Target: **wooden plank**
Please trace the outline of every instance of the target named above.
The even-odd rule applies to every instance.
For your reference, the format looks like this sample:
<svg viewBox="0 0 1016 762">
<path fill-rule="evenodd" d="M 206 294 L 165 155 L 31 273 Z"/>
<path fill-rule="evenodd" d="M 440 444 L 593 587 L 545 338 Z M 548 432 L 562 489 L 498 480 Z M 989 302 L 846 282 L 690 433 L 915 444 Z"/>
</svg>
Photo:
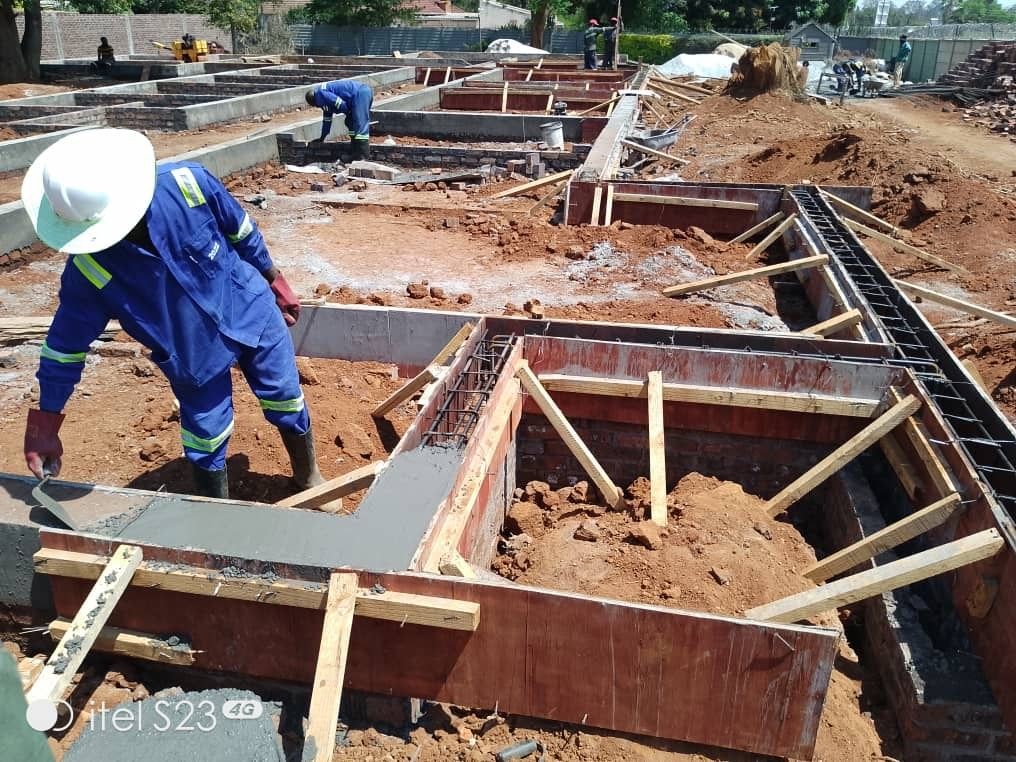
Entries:
<svg viewBox="0 0 1016 762">
<path fill-rule="evenodd" d="M 428 365 L 444 365 L 448 360 L 452 358 L 471 333 L 474 327 L 473 323 L 465 323 L 434 357 Z"/>
<path fill-rule="evenodd" d="M 652 370 L 648 375 L 647 390 L 650 469 L 650 494 L 651 520 L 661 526 L 667 526 L 667 491 L 665 453 L 665 437 L 663 415 L 663 393 L 662 372 Z"/>
<path fill-rule="evenodd" d="M 802 330 L 801 333 L 816 334 L 825 337 L 851 327 L 858 325 L 862 322 L 863 317 L 860 311 L 855 308 L 832 317 Z"/>
<path fill-rule="evenodd" d="M 961 506 L 961 499 L 957 493 L 953 493 L 841 550 L 826 557 L 807 568 L 801 574 L 817 583 L 823 582 L 856 566 L 886 551 L 896 547 L 945 522 Z"/>
<path fill-rule="evenodd" d="M 877 398 L 855 398 L 809 393 L 775 391 L 741 388 L 673 383 L 663 383 L 663 401 L 729 406 L 870 418 L 880 403 Z M 539 379 L 547 391 L 555 391 L 621 397 L 647 397 L 646 383 L 639 380 L 618 379 L 557 374 L 540 374 Z"/>
<path fill-rule="evenodd" d="M 425 78 L 423 83 L 423 87 L 427 87 L 429 84 L 429 79 L 432 71 L 431 67 L 426 68 Z"/>
<path fill-rule="evenodd" d="M 593 198 L 590 225 L 594 226 L 598 226 L 601 203 L 602 191 L 602 187 L 598 185 L 595 188 Z"/>
<path fill-rule="evenodd" d="M 440 366 L 432 365 L 424 369 L 412 379 L 376 407 L 371 414 L 375 418 L 382 417 L 393 409 L 407 400 L 420 391 L 428 384 L 436 380 L 442 372 Z"/>
<path fill-rule="evenodd" d="M 640 203 L 646 203 L 727 209 L 757 211 L 758 205 L 753 202 L 732 201 L 720 199 L 712 199 L 632 193 L 616 193 L 615 198 L 617 202 Z"/>
<path fill-rule="evenodd" d="M 451 551 L 440 561 L 439 566 L 440 573 L 444 575 L 472 579 L 478 578 L 476 572 L 470 564 L 456 551 Z"/>
<path fill-rule="evenodd" d="M 995 529 L 989 529 L 886 564 L 762 606 L 745 611 L 745 616 L 751 619 L 785 623 L 797 622 L 816 614 L 853 603 L 993 556 L 1005 545 L 1004 541 Z"/>
<path fill-rule="evenodd" d="M 575 116 L 583 116 L 603 108 L 613 105 L 622 96 L 616 96 L 611 99 L 590 108 L 573 115 Z"/>
<path fill-rule="evenodd" d="M 788 217 L 775 228 L 746 255 L 745 259 L 751 259 L 755 257 L 766 250 L 788 230 L 797 221 L 797 214 L 793 214 Z"/>
<path fill-rule="evenodd" d="M 569 181 L 566 179 L 558 182 L 543 196 L 531 207 L 525 212 L 530 215 L 548 203 L 552 199 L 559 195 L 563 186 Z"/>
<path fill-rule="evenodd" d="M 923 488 L 922 482 L 915 468 L 906 453 L 897 441 L 894 434 L 889 434 L 878 441 L 885 457 L 896 474 L 908 497 L 912 500 L 916 498 L 919 490 Z"/>
<path fill-rule="evenodd" d="M 52 316 L 6 316 L 0 318 L 0 344 L 12 344 L 21 343 L 32 340 L 45 340 L 52 322 Z M 114 335 L 120 331 L 121 327 L 118 321 L 110 321 L 97 338 L 104 340 L 112 339 Z"/>
<path fill-rule="evenodd" d="M 323 586 L 300 581 L 281 579 L 271 582 L 255 577 L 245 578 L 225 577 L 207 569 L 179 565 L 169 568 L 162 566 L 150 567 L 147 562 L 142 562 L 130 583 L 132 587 L 157 589 L 219 599 L 248 601 L 306 609 L 320 610 L 325 607 L 327 591 Z M 474 603 L 385 591 L 381 593 L 365 589 L 358 592 L 356 606 L 356 616 L 455 630 L 475 631 L 479 620 L 479 608 Z M 108 559 L 102 556 L 44 548 L 34 555 L 35 571 L 52 576 L 94 580 L 101 575 Z"/>
<path fill-rule="evenodd" d="M 886 243 L 896 250 L 910 255 L 945 269 L 970 275 L 966 268 L 948 261 L 889 235 L 849 219 L 844 219 L 845 224 L 852 230 L 866 236 Z"/>
<path fill-rule="evenodd" d="M 833 205 L 837 207 L 842 211 L 850 212 L 860 217 L 868 222 L 881 228 L 894 236 L 900 233 L 898 228 L 865 210 L 858 207 L 829 192 L 822 188 L 819 188 L 821 195 Z"/>
<path fill-rule="evenodd" d="M 386 464 L 386 460 L 379 460 L 351 471 L 321 484 L 304 490 L 277 502 L 276 505 L 289 508 L 316 508 L 328 503 L 369 487 Z"/>
<path fill-rule="evenodd" d="M 26 696 L 28 705 L 38 700 L 57 701 L 61 699 L 120 598 L 129 585 L 132 576 L 142 559 L 142 549 L 129 545 L 120 545 L 102 570 L 101 574 L 75 615 L 68 629 L 50 656 L 44 669 Z M 73 642 L 73 649 L 67 648 Z"/>
<path fill-rule="evenodd" d="M 925 433 L 922 425 L 916 419 L 909 419 L 904 422 L 902 430 L 916 452 L 918 458 L 924 466 L 932 483 L 937 491 L 938 497 L 944 497 L 958 490 L 949 471 L 944 464 Z M 889 392 L 889 399 L 895 403 L 899 403 L 903 396 L 896 388 L 892 387 Z"/>
<path fill-rule="evenodd" d="M 184 645 L 170 646 L 164 639 L 145 633 L 105 625 L 99 631 L 91 649 L 165 664 L 193 665 L 195 658 L 194 652 Z M 71 621 L 65 618 L 59 618 L 49 623 L 48 627 L 51 637 L 55 640 L 61 640 L 70 629 Z"/>
<path fill-rule="evenodd" d="M 604 226 L 610 226 L 613 220 L 614 185 L 607 185 L 604 221 Z"/>
<path fill-rule="evenodd" d="M 502 94 L 501 108 L 500 110 L 503 114 L 507 109 L 509 83 L 506 81 L 504 84 Z"/>
<path fill-rule="evenodd" d="M 588 727 L 742 749 L 752 754 L 811 759 L 840 633 L 832 629 L 765 624 L 743 618 L 611 600 L 532 587 L 415 573 L 360 573 L 360 587 L 379 585 L 390 591 L 473 603 L 484 611 L 476 632 L 457 632 L 364 618 L 356 619 L 347 665 L 346 689 L 397 696 L 411 696 L 468 707 L 498 707 L 499 713 L 547 719 L 550 723 L 582 723 Z M 180 594 L 162 589 L 131 589 L 116 609 L 114 625 L 149 632 L 173 632 L 185 612 L 198 668 L 310 684 L 315 672 L 314 644 L 322 628 L 322 612 Z M 111 543 L 105 538 L 42 530 L 42 545 L 96 554 L 107 553 Z M 61 616 L 75 611 L 90 584 L 80 579 L 53 578 L 54 607 Z M 146 557 L 171 563 L 211 561 L 197 551 L 145 548 Z M 290 648 L 237 648 L 256 631 L 262 643 L 301 644 Z M 780 721 L 759 709 L 761 699 L 780 708 Z M 683 711 L 646 711 L 645 706 L 683 706 Z M 561 678 L 581 674 L 581 680 Z"/>
<path fill-rule="evenodd" d="M 783 219 L 785 215 L 781 210 L 749 228 L 734 238 L 729 241 L 729 243 L 740 243 L 750 238 L 754 235 L 758 233 Z"/>
<path fill-rule="evenodd" d="M 608 117 L 611 116 L 616 105 L 620 98 L 615 98 L 608 104 L 606 114 Z"/>
<path fill-rule="evenodd" d="M 648 79 L 647 86 L 674 98 L 697 105 L 701 102 L 697 99 L 680 92 L 675 88 L 671 87 L 669 84 L 665 84 L 655 79 Z"/>
<path fill-rule="evenodd" d="M 543 187 L 552 183 L 556 183 L 571 176 L 574 170 L 566 170 L 559 173 L 552 174 L 536 180 L 531 181 L 504 191 L 494 194 L 489 198 L 502 198 L 516 195 L 532 190 Z"/>
<path fill-rule="evenodd" d="M 684 284 L 680 284 L 664 288 L 661 293 L 665 296 L 672 297 L 714 288 L 719 286 L 768 277 L 774 275 L 797 271 L 826 265 L 830 259 L 825 255 L 818 255 L 733 273 Z"/>
<path fill-rule="evenodd" d="M 444 84 L 448 84 L 450 80 L 452 71 L 452 67 L 448 66 L 445 73 Z"/>
<path fill-rule="evenodd" d="M 991 396 L 991 391 L 973 360 L 970 358 L 963 358 L 961 363 L 971 377 L 976 382 L 979 387 L 987 396 Z"/>
<path fill-rule="evenodd" d="M 522 362 L 516 373 L 523 386 L 561 437 L 572 454 L 579 462 L 595 484 L 609 506 L 616 507 L 622 504 L 624 494 L 614 483 L 586 446 L 532 371 L 526 360 Z"/>
<path fill-rule="evenodd" d="M 354 609 L 358 580 L 355 573 L 332 573 L 329 584 L 327 601 L 317 661 L 305 736 L 307 745 L 314 749 L 313 762 L 331 762 L 335 749 L 335 738 L 354 615 Z"/>
<path fill-rule="evenodd" d="M 647 155 L 668 160 L 672 162 L 684 165 L 690 163 L 689 161 L 642 145 L 630 140 L 622 139 L 622 144 L 631 149 Z M 629 194 L 632 195 L 639 195 L 637 194 Z"/>
<path fill-rule="evenodd" d="M 548 94 L 547 103 L 545 109 L 545 113 L 548 115 L 552 113 L 554 100 L 554 93 L 552 92 Z"/>
<path fill-rule="evenodd" d="M 530 81 L 534 71 L 533 69 L 530 69 L 527 73 L 525 78 L 523 80 L 527 82 Z"/>
<path fill-rule="evenodd" d="M 937 292 L 930 289 L 900 280 L 893 280 L 894 284 L 909 294 L 918 296 L 929 301 L 953 308 L 960 311 L 979 316 L 1010 327 L 1016 327 L 1016 317 L 992 310 L 986 308 L 971 302 Z"/>
<path fill-rule="evenodd" d="M 775 516 L 783 512 L 799 499 L 821 484 L 888 433 L 919 409 L 921 405 L 920 400 L 913 396 L 908 396 L 896 404 L 874 421 L 860 431 L 768 501 L 765 506 L 768 515 Z"/>
<path fill-rule="evenodd" d="M 23 692 L 27 693 L 45 668 L 46 660 L 39 656 L 28 658 L 24 658 L 18 662 L 17 667 L 22 687 Z"/>
<path fill-rule="evenodd" d="M 695 85 L 677 81 L 675 80 L 667 80 L 666 84 L 671 87 L 675 87 L 706 95 L 712 95 L 717 94 L 712 91 Z"/>
</svg>

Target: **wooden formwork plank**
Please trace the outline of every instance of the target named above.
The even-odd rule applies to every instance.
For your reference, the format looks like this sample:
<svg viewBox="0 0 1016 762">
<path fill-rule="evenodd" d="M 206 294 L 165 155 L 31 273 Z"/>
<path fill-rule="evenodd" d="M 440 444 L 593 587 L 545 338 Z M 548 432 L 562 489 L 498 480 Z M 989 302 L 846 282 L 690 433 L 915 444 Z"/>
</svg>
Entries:
<svg viewBox="0 0 1016 762">
<path fill-rule="evenodd" d="M 922 486 L 922 481 L 915 468 L 906 453 L 895 438 L 895 435 L 891 433 L 878 441 L 883 453 L 910 499 L 914 500 Z"/>
<path fill-rule="evenodd" d="M 802 575 L 816 582 L 823 582 L 911 539 L 943 523 L 960 507 L 961 502 L 959 494 L 954 493 L 895 522 L 855 543 L 820 560 L 803 571 Z"/>
<path fill-rule="evenodd" d="M 319 507 L 370 486 L 388 461 L 379 460 L 356 469 L 316 486 L 306 489 L 275 503 L 282 507 L 297 508 L 295 507 L 308 508 Z"/>
<path fill-rule="evenodd" d="M 663 415 L 663 391 L 662 374 L 658 371 L 651 371 L 648 375 L 647 389 L 650 468 L 650 517 L 653 522 L 661 526 L 667 526 L 667 497 L 665 439 Z"/>
<path fill-rule="evenodd" d="M 945 497 L 957 491 L 953 478 L 930 441 L 921 423 L 915 419 L 911 418 L 903 422 L 901 429 L 904 435 L 910 442 L 919 459 L 924 466 L 932 483 L 937 491 L 939 497 Z M 889 392 L 889 399 L 895 403 L 899 403 L 904 396 L 893 386 Z"/>
<path fill-rule="evenodd" d="M 911 295 L 915 295 L 924 299 L 993 321 L 1011 327 L 1016 327 L 1016 317 L 980 306 L 974 303 L 934 291 L 925 287 L 899 280 L 893 280 L 894 284 Z"/>
<path fill-rule="evenodd" d="M 729 243 L 740 243 L 750 238 L 754 235 L 762 231 L 784 219 L 785 215 L 781 210 L 749 228 L 734 238 L 729 241 Z"/>
<path fill-rule="evenodd" d="M 503 198 L 520 194 L 569 178 L 575 170 L 566 170 L 531 181 L 504 191 L 499 192 L 491 196 L 492 199 Z"/>
<path fill-rule="evenodd" d="M 921 407 L 921 401 L 913 396 L 908 396 L 896 404 L 795 480 L 767 502 L 765 508 L 769 516 L 775 516 L 787 510 L 791 505 L 825 481 L 895 428 Z"/>
<path fill-rule="evenodd" d="M 606 196 L 604 218 L 604 226 L 610 226 L 613 219 L 613 207 L 615 190 L 613 184 L 608 184 L 606 190 Z"/>
<path fill-rule="evenodd" d="M 77 611 L 67 630 L 49 658 L 45 667 L 27 694 L 28 705 L 40 700 L 59 701 L 70 685 L 77 671 L 130 582 L 131 578 L 142 559 L 142 549 L 129 545 L 120 545 L 103 568 L 101 574 Z"/>
<path fill-rule="evenodd" d="M 424 369 L 418 374 L 376 407 L 371 414 L 375 418 L 382 417 L 400 404 L 408 400 L 430 383 L 438 379 L 442 371 L 439 365 L 431 365 Z"/>
<path fill-rule="evenodd" d="M 863 318 L 860 310 L 855 308 L 846 312 L 840 313 L 824 321 L 820 322 L 802 330 L 801 333 L 816 334 L 825 337 L 843 330 L 860 324 Z"/>
<path fill-rule="evenodd" d="M 849 219 L 844 219 L 845 224 L 852 230 L 870 238 L 873 238 L 889 245 L 894 249 L 948 270 L 966 274 L 970 274 L 967 269 L 946 260 L 905 242 L 897 239 L 885 233 Z"/>
<path fill-rule="evenodd" d="M 993 556 L 1006 544 L 996 529 L 989 529 L 886 564 L 744 612 L 748 618 L 765 621 L 788 623 L 799 621 L 816 614 L 853 603 Z"/>
<path fill-rule="evenodd" d="M 717 287 L 770 276 L 823 266 L 827 264 L 829 260 L 827 255 L 820 255 L 792 260 L 786 262 L 718 276 L 698 281 L 671 286 L 661 290 L 664 296 L 673 297 Z"/>
<path fill-rule="evenodd" d="M 100 629 L 93 645 L 93 650 L 162 663 L 188 666 L 194 664 L 194 653 L 189 647 L 169 646 L 164 640 L 149 634 L 107 626 Z M 59 640 L 70 630 L 71 621 L 65 618 L 57 618 L 47 626 L 52 638 Z"/>
<path fill-rule="evenodd" d="M 784 220 L 775 228 L 746 255 L 745 259 L 751 259 L 763 252 L 785 233 L 788 229 L 796 223 L 797 219 L 797 214 L 792 214 Z"/>
<path fill-rule="evenodd" d="M 354 608 L 358 579 L 356 573 L 333 573 L 330 579 L 326 606 L 305 736 L 314 752 L 313 762 L 331 762 L 335 747 L 335 738 L 354 615 Z"/>
<path fill-rule="evenodd" d="M 655 194 L 635 193 L 618 193 L 615 196 L 616 202 L 656 204 L 714 208 L 749 211 L 757 211 L 758 204 L 753 202 L 737 201 L 691 197 L 669 196 Z"/>
<path fill-rule="evenodd" d="M 599 226 L 599 221 L 602 194 L 603 190 L 601 186 L 597 185 L 594 190 L 590 223 L 591 226 Z"/>
<path fill-rule="evenodd" d="M 624 146 L 642 153 L 646 155 L 666 160 L 683 165 L 690 163 L 689 161 L 642 145 L 630 140 L 625 139 L 621 141 Z"/>
</svg>

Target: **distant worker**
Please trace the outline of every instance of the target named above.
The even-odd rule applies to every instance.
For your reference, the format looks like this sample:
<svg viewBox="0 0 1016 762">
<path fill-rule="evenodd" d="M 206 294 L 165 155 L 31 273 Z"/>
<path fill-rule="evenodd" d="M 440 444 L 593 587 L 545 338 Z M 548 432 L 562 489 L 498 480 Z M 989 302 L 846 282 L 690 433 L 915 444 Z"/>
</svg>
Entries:
<svg viewBox="0 0 1016 762">
<path fill-rule="evenodd" d="M 584 68 L 587 70 L 595 70 L 597 67 L 597 38 L 603 31 L 599 26 L 599 22 L 595 19 L 589 19 L 588 26 L 583 35 L 584 47 Z"/>
<path fill-rule="evenodd" d="M 604 50 L 603 69 L 615 69 L 615 64 L 614 55 L 617 36 L 623 31 L 623 26 L 617 17 L 611 17 L 612 26 L 602 28 L 604 39 Z"/>
<path fill-rule="evenodd" d="M 270 423 L 278 428 L 292 464 L 294 485 L 301 490 L 320 483 L 310 419 L 299 382 L 288 325 L 294 325 L 300 314 L 299 300 L 272 261 L 259 229 L 215 176 L 196 162 L 169 162 L 157 167 L 153 147 L 143 134 L 125 129 L 95 129 L 67 136 L 43 151 L 26 173 L 21 200 L 38 236 L 47 246 L 71 256 L 63 269 L 58 307 L 41 351 L 39 408 L 29 410 L 23 448 L 28 467 L 37 477 L 59 474 L 63 449 L 59 436 L 65 406 L 81 376 L 89 346 L 112 320 L 151 351 L 151 358 L 164 373 L 179 404 L 182 448 L 192 467 L 197 494 L 219 498 L 229 497 L 225 451 L 234 426 L 231 367 L 237 364 Z"/>
<path fill-rule="evenodd" d="M 213 54 L 217 54 L 228 53 L 224 46 L 216 40 L 212 40 L 208 44 L 209 53 Z"/>
<path fill-rule="evenodd" d="M 306 92 L 305 98 L 308 105 L 323 109 L 321 137 L 311 142 L 322 143 L 331 131 L 333 115 L 340 113 L 345 114 L 345 125 L 349 134 L 351 143 L 351 152 L 353 160 L 366 160 L 370 158 L 369 131 L 370 115 L 373 98 L 373 91 L 368 85 L 349 79 L 342 79 L 326 83 Z"/>
<path fill-rule="evenodd" d="M 92 68 L 99 73 L 103 73 L 111 70 L 115 61 L 115 55 L 114 48 L 108 42 L 107 37 L 100 37 L 100 44 L 97 49 L 97 60 L 92 64 Z"/>
<path fill-rule="evenodd" d="M 182 46 L 183 49 L 193 49 L 195 46 L 195 38 L 191 35 L 187 33 L 184 33 L 181 38 Z"/>
<path fill-rule="evenodd" d="M 895 87 L 899 87 L 903 79 L 903 71 L 909 60 L 912 50 L 912 46 L 908 41 L 907 34 L 900 35 L 900 45 L 896 55 L 893 60 L 893 78 Z"/>
</svg>

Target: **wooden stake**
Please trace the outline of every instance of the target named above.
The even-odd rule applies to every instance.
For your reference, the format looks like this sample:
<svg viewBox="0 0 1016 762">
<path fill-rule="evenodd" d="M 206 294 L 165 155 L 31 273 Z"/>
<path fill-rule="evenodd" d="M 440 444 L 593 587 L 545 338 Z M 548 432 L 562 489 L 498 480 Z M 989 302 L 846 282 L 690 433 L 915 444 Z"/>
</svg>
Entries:
<svg viewBox="0 0 1016 762">
<path fill-rule="evenodd" d="M 566 170 L 559 173 L 552 174 L 536 180 L 531 181 L 504 191 L 492 195 L 491 198 L 495 199 L 513 196 L 543 187 L 550 184 L 558 182 L 569 177 L 573 174 L 574 170 Z"/>
<path fill-rule="evenodd" d="M 648 375 L 647 389 L 651 496 L 651 521 L 660 526 L 667 526 L 667 491 L 665 453 L 665 434 L 663 416 L 663 393 L 662 372 L 652 370 Z"/>
<path fill-rule="evenodd" d="M 439 570 L 442 575 L 473 579 L 477 578 L 476 572 L 470 564 L 456 551 L 451 551 L 439 562 Z"/>
<path fill-rule="evenodd" d="M 782 263 L 710 278 L 699 281 L 667 287 L 661 291 L 664 296 L 673 297 L 709 289 L 716 287 L 755 279 L 764 278 L 774 275 L 802 270 L 826 265 L 829 261 L 827 255 L 818 255 L 789 261 Z"/>
<path fill-rule="evenodd" d="M 615 96 L 609 100 L 573 115 L 576 116 L 584 116 L 598 110 L 612 105 L 618 101 L 621 96 Z"/>
<path fill-rule="evenodd" d="M 766 250 L 790 228 L 797 221 L 797 214 L 792 214 L 782 222 L 768 234 L 746 255 L 745 259 L 751 259 L 755 257 Z"/>
<path fill-rule="evenodd" d="M 803 571 L 802 575 L 817 583 L 823 582 L 911 539 L 945 522 L 961 506 L 961 499 L 957 493 L 953 493 L 843 549 L 817 562 Z"/>
<path fill-rule="evenodd" d="M 970 275 L 967 269 L 955 264 L 935 255 L 931 254 L 880 231 L 868 227 L 862 224 L 849 219 L 844 219 L 845 224 L 854 231 L 888 244 L 896 250 L 910 255 L 945 269 Z"/>
<path fill-rule="evenodd" d="M 352 625 L 357 587 L 357 575 L 350 573 L 332 573 L 330 581 L 321 639 L 315 673 L 307 726 L 305 737 L 308 742 L 313 742 L 314 762 L 331 762 L 335 747 L 335 737 Z"/>
<path fill-rule="evenodd" d="M 919 296 L 929 301 L 951 307 L 957 310 L 982 317 L 1012 327 L 1016 327 L 1016 317 L 992 310 L 973 303 L 940 293 L 927 288 L 899 280 L 894 280 L 895 285 L 910 294 Z"/>
<path fill-rule="evenodd" d="M 612 507 L 621 506 L 623 499 L 623 493 L 613 482 L 583 442 L 531 370 L 527 361 L 523 361 L 515 373 L 523 386 L 565 443 L 569 450 L 579 462 L 600 491 L 608 505 Z"/>
<path fill-rule="evenodd" d="M 756 211 L 758 204 L 751 202 L 729 201 L 728 200 L 647 194 L 617 193 L 614 198 L 619 202 L 642 203 L 728 209 Z"/>
<path fill-rule="evenodd" d="M 531 215 L 555 197 L 561 192 L 562 188 L 568 181 L 567 179 L 558 182 L 527 211 L 527 214 Z"/>
<path fill-rule="evenodd" d="M 195 659 L 195 652 L 186 647 L 168 645 L 164 640 L 153 635 L 132 630 L 108 626 L 104 626 L 99 631 L 92 647 L 93 650 L 167 664 L 192 665 Z M 62 639 L 70 629 L 71 621 L 60 617 L 48 625 L 50 636 L 56 640 Z"/>
<path fill-rule="evenodd" d="M 442 372 L 440 366 L 433 365 L 426 368 L 376 407 L 371 414 L 375 418 L 382 417 L 400 404 L 409 399 L 427 385 L 437 379 Z"/>
<path fill-rule="evenodd" d="M 317 508 L 370 486 L 388 461 L 380 460 L 350 471 L 343 475 L 297 493 L 277 502 L 276 505 L 289 508 Z"/>
<path fill-rule="evenodd" d="M 784 212 L 778 211 L 773 215 L 754 225 L 736 237 L 730 240 L 729 243 L 740 243 L 750 238 L 754 235 L 771 226 L 785 217 Z"/>
<path fill-rule="evenodd" d="M 870 418 L 881 402 L 876 398 L 855 398 L 809 393 L 671 383 L 664 383 L 663 388 L 664 401 L 754 408 L 820 414 Z M 559 374 L 542 374 L 539 379 L 546 390 L 617 397 L 646 398 L 647 393 L 646 383 L 639 380 L 578 376 Z"/>
<path fill-rule="evenodd" d="M 427 87 L 429 84 L 429 80 L 431 73 L 431 67 L 427 67 L 425 75 L 425 79 L 422 86 Z"/>
<path fill-rule="evenodd" d="M 799 499 L 821 484 L 892 430 L 920 408 L 921 404 L 920 400 L 913 396 L 908 396 L 860 431 L 768 501 L 765 506 L 768 516 L 776 516 L 783 512 Z"/>
<path fill-rule="evenodd" d="M 453 336 L 434 357 L 428 365 L 443 365 L 455 354 L 472 332 L 474 325 L 471 323 L 465 323 Z"/>
<path fill-rule="evenodd" d="M 856 206 L 829 192 L 822 188 L 818 188 L 820 192 L 825 199 L 842 210 L 850 212 L 894 235 L 899 234 L 899 229 L 887 222 L 879 218 L 867 211 Z"/>
<path fill-rule="evenodd" d="M 608 104 L 606 114 L 609 117 L 612 113 L 616 105 L 619 98 L 615 98 Z"/>
<path fill-rule="evenodd" d="M 647 155 L 668 160 L 675 163 L 686 165 L 690 163 L 689 161 L 642 145 L 633 141 L 622 139 L 622 144 L 627 147 Z"/>
<path fill-rule="evenodd" d="M 598 185 L 595 187 L 592 205 L 592 209 L 590 223 L 593 226 L 598 226 L 598 221 L 600 212 L 602 192 L 602 187 Z"/>
<path fill-rule="evenodd" d="M 552 91 L 548 96 L 547 102 L 545 110 L 546 114 L 551 114 L 553 108 L 554 98 L 554 94 Z"/>
<path fill-rule="evenodd" d="M 604 226 L 610 226 L 612 222 L 614 195 L 614 185 L 608 184 L 606 191 L 606 196 L 604 222 Z"/>
<path fill-rule="evenodd" d="M 744 613 L 750 619 L 779 623 L 797 622 L 818 613 L 850 604 L 993 556 L 1004 546 L 1004 541 L 995 529 L 988 529 L 952 542 L 889 563 L 765 605 L 753 608 Z"/>
<path fill-rule="evenodd" d="M 142 561 L 142 550 L 136 546 L 121 545 L 115 551 L 70 624 L 68 629 L 47 661 L 46 666 L 26 696 L 29 705 L 38 700 L 59 701 L 70 685 L 77 671 L 131 580 L 135 570 Z M 67 647 L 74 643 L 72 651 Z"/>
<path fill-rule="evenodd" d="M 862 321 L 862 315 L 858 309 L 853 309 L 847 312 L 841 313 L 807 328 L 803 329 L 801 333 L 817 334 L 824 337 L 831 335 L 850 327 L 860 324 Z"/>
<path fill-rule="evenodd" d="M 446 70 L 444 81 L 444 84 L 447 84 L 450 80 L 452 71 L 452 67 L 448 66 Z"/>
<path fill-rule="evenodd" d="M 541 69 L 544 61 L 544 58 L 541 57 L 538 62 L 536 66 L 536 69 Z"/>
<path fill-rule="evenodd" d="M 530 81 L 532 76 L 533 76 L 534 71 L 535 70 L 531 69 L 527 72 L 527 74 L 524 81 L 526 81 L 526 82 Z"/>
</svg>

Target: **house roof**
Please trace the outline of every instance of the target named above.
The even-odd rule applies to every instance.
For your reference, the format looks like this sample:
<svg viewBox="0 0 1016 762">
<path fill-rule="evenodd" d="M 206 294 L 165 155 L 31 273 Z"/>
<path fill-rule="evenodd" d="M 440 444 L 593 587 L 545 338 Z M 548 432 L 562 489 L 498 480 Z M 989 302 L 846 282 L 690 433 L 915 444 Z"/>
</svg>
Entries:
<svg viewBox="0 0 1016 762">
<path fill-rule="evenodd" d="M 463 9 L 452 4 L 448 8 L 443 0 L 403 0 L 402 6 L 415 10 L 418 15 L 443 15 L 449 13 L 457 14 L 466 13 Z"/>
<path fill-rule="evenodd" d="M 803 24 L 793 29 L 786 34 L 788 38 L 796 37 L 806 32 L 813 35 L 816 33 L 835 43 L 836 38 L 814 21 Z"/>
</svg>

